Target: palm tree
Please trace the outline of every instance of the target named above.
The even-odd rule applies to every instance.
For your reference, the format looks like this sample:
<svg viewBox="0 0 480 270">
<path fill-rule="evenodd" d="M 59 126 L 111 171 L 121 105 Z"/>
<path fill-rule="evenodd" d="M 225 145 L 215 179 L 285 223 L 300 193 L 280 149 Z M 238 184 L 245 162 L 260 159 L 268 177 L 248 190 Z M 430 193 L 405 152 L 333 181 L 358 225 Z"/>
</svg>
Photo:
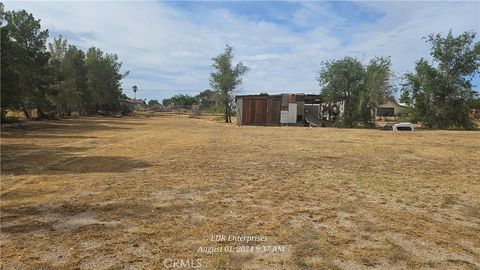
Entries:
<svg viewBox="0 0 480 270">
<path fill-rule="evenodd" d="M 131 87 L 133 88 L 132 89 L 135 95 L 135 101 L 136 99 L 136 92 L 138 91 L 138 87 L 135 85 Z"/>
</svg>

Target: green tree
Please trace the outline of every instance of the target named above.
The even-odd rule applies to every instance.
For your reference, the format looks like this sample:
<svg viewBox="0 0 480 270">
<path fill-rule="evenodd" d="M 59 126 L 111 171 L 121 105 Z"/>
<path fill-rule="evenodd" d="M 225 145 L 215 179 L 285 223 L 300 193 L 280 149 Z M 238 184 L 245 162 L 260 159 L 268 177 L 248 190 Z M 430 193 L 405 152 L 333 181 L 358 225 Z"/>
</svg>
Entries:
<svg viewBox="0 0 480 270">
<path fill-rule="evenodd" d="M 0 3 L 0 25 L 1 29 L 0 32 L 1 36 L 0 40 L 1 44 L 0 46 L 1 50 L 1 91 L 2 93 L 0 97 L 1 101 L 1 120 L 4 121 L 7 110 L 12 109 L 20 109 L 20 106 L 22 97 L 16 90 L 16 89 L 20 83 L 20 73 L 21 71 L 18 67 L 18 57 L 15 56 L 20 53 L 21 47 L 12 39 L 8 29 L 6 26 L 6 14 L 2 3 Z"/>
<path fill-rule="evenodd" d="M 128 75 L 128 71 L 122 75 L 120 71 L 122 63 L 118 61 L 118 56 L 115 54 L 111 54 L 105 53 L 99 49 L 92 46 L 87 52 L 86 57 L 87 76 L 88 88 L 96 102 L 95 107 L 97 107 L 101 110 L 105 110 L 109 111 L 118 107 L 121 94 L 122 94 L 121 79 Z"/>
<path fill-rule="evenodd" d="M 2 19 L 2 25 L 1 29 L 2 35 L 2 58 L 1 62 L 2 68 L 2 110 L 7 109 L 20 109 L 25 113 L 26 117 L 30 117 L 30 111 L 36 107 L 40 116 L 44 117 L 47 111 L 51 110 L 53 105 L 49 86 L 49 72 L 48 63 L 49 55 L 46 51 L 46 40 L 48 37 L 48 30 L 41 30 L 40 20 L 36 20 L 32 14 L 26 12 L 25 10 L 4 12 L 2 7 L 1 15 Z"/>
<path fill-rule="evenodd" d="M 53 89 L 56 112 L 59 116 L 69 116 L 73 112 L 80 113 L 84 113 L 89 104 L 93 102 L 92 98 L 88 90 L 87 84 L 85 58 L 85 54 L 74 46 L 68 45 L 67 40 L 60 36 L 54 39 L 53 43 L 49 43 L 50 63 L 53 78 L 51 88 Z"/>
<path fill-rule="evenodd" d="M 193 104 L 198 104 L 198 99 L 195 97 L 189 95 L 179 94 L 178 94 L 170 98 L 164 99 L 163 99 L 162 103 L 165 107 L 166 106 L 173 104 L 176 108 L 189 109 L 191 108 Z"/>
<path fill-rule="evenodd" d="M 212 59 L 213 62 L 212 67 L 216 70 L 210 74 L 210 84 L 217 93 L 220 102 L 224 107 L 224 118 L 226 123 L 231 123 L 231 119 L 232 105 L 235 91 L 242 82 L 242 79 L 249 69 L 241 62 L 234 66 L 231 64 L 234 57 L 232 46 L 227 45 L 224 52 L 213 58 Z"/>
<path fill-rule="evenodd" d="M 216 102 L 218 99 L 215 92 L 209 89 L 208 89 L 201 92 L 197 95 L 195 97 L 198 101 L 200 109 L 205 110 L 213 109 L 211 108 L 216 105 Z"/>
<path fill-rule="evenodd" d="M 412 102 L 411 98 L 408 92 L 409 91 L 402 91 L 399 101 L 402 103 L 406 103 L 406 104 L 410 105 Z"/>
<path fill-rule="evenodd" d="M 325 62 L 317 78 L 321 87 L 321 94 L 327 102 L 343 102 L 343 112 L 339 117 L 337 125 L 345 127 L 354 127 L 360 123 L 366 126 L 372 126 L 374 121 L 374 110 L 391 95 L 392 91 L 389 82 L 391 74 L 391 63 L 389 58 L 376 57 L 370 61 L 368 65 L 364 66 L 361 62 L 354 58 L 349 57 L 339 60 L 333 60 Z"/>
<path fill-rule="evenodd" d="M 122 63 L 118 61 L 117 55 L 105 53 L 94 47 L 90 48 L 87 55 L 81 50 L 72 45 L 68 45 L 67 40 L 60 36 L 50 43 L 48 52 L 46 46 L 48 30 L 41 30 L 40 21 L 24 10 L 5 12 L 0 2 L 1 52 L 1 115 L 3 120 L 6 110 L 22 110 L 27 117 L 31 117 L 30 113 L 33 109 L 37 109 L 39 117 L 67 116 L 74 112 L 81 113 L 93 112 L 98 107 L 105 110 L 114 110 L 119 109 L 119 100 L 122 94 L 121 81 L 128 73 L 121 74 L 120 71 Z"/>
<path fill-rule="evenodd" d="M 63 73 L 65 77 L 65 90 L 67 94 L 67 100 L 66 113 L 69 114 L 72 112 L 82 113 L 86 113 L 90 103 L 91 105 L 94 101 L 92 94 L 88 91 L 87 78 L 87 67 L 85 63 L 85 53 L 81 50 L 71 45 L 69 45 L 65 55 L 63 67 Z"/>
<path fill-rule="evenodd" d="M 374 114 L 378 106 L 382 105 L 386 100 L 388 98 L 392 96 L 392 87 L 390 83 L 390 79 L 392 75 L 391 68 L 391 62 L 390 58 L 378 57 L 374 57 L 365 68 L 365 77 L 359 93 L 359 98 L 357 106 L 357 114 L 362 124 L 367 127 L 371 127 L 374 126 L 375 118 Z"/>
<path fill-rule="evenodd" d="M 65 98 L 66 94 L 65 83 L 65 75 L 63 72 L 63 68 L 65 56 L 66 52 L 68 48 L 67 40 L 60 35 L 58 38 L 54 38 L 54 41 L 48 45 L 50 56 L 49 62 L 51 70 L 51 74 L 52 78 L 50 88 L 54 97 L 53 96 L 53 101 L 55 104 L 57 116 L 58 114 L 60 116 L 65 114 L 65 108 L 67 104 L 67 100 Z"/>
<path fill-rule="evenodd" d="M 480 63 L 480 42 L 475 42 L 475 38 L 476 34 L 472 32 L 466 32 L 456 37 L 450 31 L 445 38 L 438 34 L 432 34 L 425 39 L 431 46 L 431 55 L 433 59 L 433 63 L 429 63 L 426 59 L 422 58 L 416 62 L 415 71 L 405 75 L 406 82 L 403 88 L 403 95 L 407 96 L 411 99 L 413 106 L 413 117 L 417 120 L 422 121 L 427 127 L 444 129 L 447 128 L 458 128 L 471 129 L 475 128 L 475 123 L 469 117 L 472 101 L 475 97 L 475 93 L 472 87 L 471 80 L 474 74 L 479 73 Z"/>
<path fill-rule="evenodd" d="M 149 100 L 148 105 L 148 107 L 153 107 L 160 106 L 160 104 L 158 100 L 152 99 L 154 100 Z"/>
<path fill-rule="evenodd" d="M 470 104 L 469 107 L 473 109 L 480 109 L 480 93 L 477 92 L 475 95 L 475 98 L 474 98 L 470 100 Z"/>
<path fill-rule="evenodd" d="M 356 105 L 358 102 L 358 94 L 361 90 L 361 88 L 365 74 L 363 66 L 361 62 L 354 58 L 347 57 L 341 60 L 333 60 L 325 62 L 317 78 L 321 87 L 321 94 L 328 102 L 343 102 L 344 109 L 340 119 L 341 123 L 340 125 L 346 127 L 354 127 L 358 122 L 354 114 L 356 110 Z"/>
</svg>

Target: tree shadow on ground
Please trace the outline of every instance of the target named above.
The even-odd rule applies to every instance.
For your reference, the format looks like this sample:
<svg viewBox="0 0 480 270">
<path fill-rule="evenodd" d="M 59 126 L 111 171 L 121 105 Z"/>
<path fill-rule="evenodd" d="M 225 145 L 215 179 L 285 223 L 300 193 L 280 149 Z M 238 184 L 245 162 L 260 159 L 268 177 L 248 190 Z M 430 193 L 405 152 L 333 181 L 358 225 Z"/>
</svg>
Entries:
<svg viewBox="0 0 480 270">
<path fill-rule="evenodd" d="M 73 135 L 63 135 L 43 134 L 36 134 L 25 132 L 20 132 L 16 133 L 12 132 L 4 132 L 6 133 L 2 134 L 2 138 L 25 138 L 46 139 L 95 139 L 99 137 L 93 136 Z"/>
<path fill-rule="evenodd" d="M 128 157 L 120 156 L 76 156 L 84 153 L 93 147 L 43 147 L 31 144 L 19 144 L 7 145 L 1 144 L 2 174 L 25 175 L 46 175 L 69 174 L 73 173 L 82 174 L 90 173 L 125 172 L 150 166 L 149 162 Z"/>
<path fill-rule="evenodd" d="M 136 169 L 145 168 L 149 166 L 148 162 L 127 157 L 117 156 L 87 156 L 85 157 L 68 157 L 63 161 L 61 163 L 49 166 L 47 168 L 46 174 L 69 173 L 90 173 L 113 172 L 115 173 L 120 172 L 127 172 Z"/>
<path fill-rule="evenodd" d="M 57 138 L 57 136 L 70 136 L 70 133 L 77 137 L 79 133 L 102 131 L 125 131 L 130 130 L 136 126 L 145 125 L 142 123 L 138 123 L 127 121 L 118 120 L 114 118 L 97 120 L 96 118 L 80 118 L 78 119 L 57 120 L 45 121 L 29 121 L 12 125 L 6 125 L 2 126 L 2 137 L 9 138 L 25 137 L 46 138 Z M 91 137 L 85 136 L 86 139 Z"/>
<path fill-rule="evenodd" d="M 144 123 L 131 121 L 124 121 L 127 119 L 108 118 L 110 119 L 99 119 L 101 120 L 94 119 L 88 118 L 90 119 L 85 119 L 87 120 L 95 123 L 96 124 L 118 125 L 137 126 L 142 126 L 147 125 Z"/>
</svg>

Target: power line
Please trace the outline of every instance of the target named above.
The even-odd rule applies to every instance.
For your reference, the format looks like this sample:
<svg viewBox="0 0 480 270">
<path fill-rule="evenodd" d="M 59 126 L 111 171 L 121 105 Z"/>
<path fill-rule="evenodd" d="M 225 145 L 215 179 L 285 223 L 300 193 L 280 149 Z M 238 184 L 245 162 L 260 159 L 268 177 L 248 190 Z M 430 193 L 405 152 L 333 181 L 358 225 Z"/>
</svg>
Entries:
<svg viewBox="0 0 480 270">
<path fill-rule="evenodd" d="M 139 92 L 143 91 L 156 92 L 201 92 L 205 90 L 176 90 L 160 89 L 145 89 L 141 88 L 140 87 Z"/>
<path fill-rule="evenodd" d="M 206 90 L 208 89 L 194 90 L 190 90 L 186 89 L 184 90 L 164 89 L 144 89 L 142 88 L 138 90 L 140 91 L 157 92 L 201 92 Z M 303 90 L 305 91 L 297 90 L 293 91 L 283 90 L 268 90 L 267 92 L 278 93 L 282 92 L 283 93 L 303 93 L 318 92 L 318 90 L 313 90 L 313 92 L 310 88 L 310 90 Z M 258 91 L 241 91 L 244 92 L 260 92 Z"/>
</svg>

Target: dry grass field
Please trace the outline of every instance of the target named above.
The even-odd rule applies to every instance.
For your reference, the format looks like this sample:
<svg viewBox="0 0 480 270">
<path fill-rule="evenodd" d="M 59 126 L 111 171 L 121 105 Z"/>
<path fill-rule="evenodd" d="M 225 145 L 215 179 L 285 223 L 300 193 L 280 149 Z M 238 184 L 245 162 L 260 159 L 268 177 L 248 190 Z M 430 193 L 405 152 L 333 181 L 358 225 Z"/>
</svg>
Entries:
<svg viewBox="0 0 480 270">
<path fill-rule="evenodd" d="M 397 133 L 376 130 L 290 127 L 239 127 L 205 119 L 192 119 L 185 117 L 136 117 L 110 118 L 105 117 L 29 123 L 22 129 L 3 128 L 1 144 L 1 269 L 166 269 L 174 259 L 190 262 L 190 270 L 195 265 L 188 260 L 201 259 L 201 269 L 480 269 L 480 132 L 440 131 L 419 131 L 411 133 Z M 284 246 L 284 250 L 252 252 L 226 252 L 200 253 L 199 247 Z M 265 242 L 211 242 L 211 235 L 266 236 Z"/>
</svg>

